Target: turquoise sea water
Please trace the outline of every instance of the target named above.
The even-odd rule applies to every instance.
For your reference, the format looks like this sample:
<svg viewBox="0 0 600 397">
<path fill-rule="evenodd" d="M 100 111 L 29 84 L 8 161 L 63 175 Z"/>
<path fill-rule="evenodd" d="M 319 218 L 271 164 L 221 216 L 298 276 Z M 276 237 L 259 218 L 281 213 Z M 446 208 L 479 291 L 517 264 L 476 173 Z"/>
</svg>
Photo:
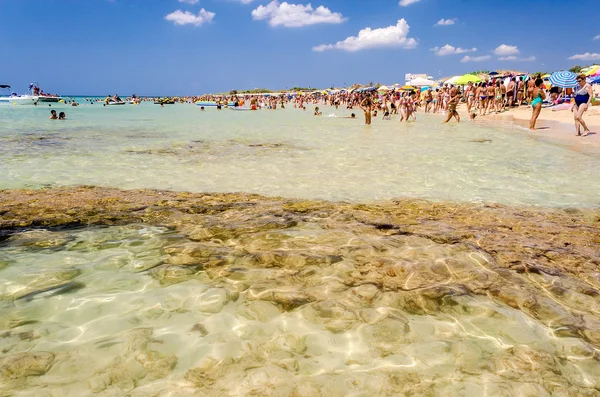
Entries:
<svg viewBox="0 0 600 397">
<path fill-rule="evenodd" d="M 219 230 L 239 231 L 239 235 L 211 237 L 206 225 L 187 225 L 187 232 L 146 224 L 47 230 L 18 230 L 0 240 L 0 396 L 102 396 L 286 396 L 305 397 L 390 396 L 597 396 L 600 390 L 598 273 L 584 269 L 577 275 L 547 271 L 521 273 L 504 268 L 477 246 L 404 233 L 370 232 L 346 219 L 303 218 L 267 230 L 251 231 L 265 213 L 238 219 L 227 212 L 201 219 Z M 323 107 L 324 117 L 314 117 L 310 108 L 252 112 L 209 109 L 203 111 L 191 104 L 104 107 L 100 104 L 75 107 L 54 104 L 51 108 L 68 113 L 65 121 L 48 120 L 50 107 L 0 107 L 0 189 L 84 184 L 128 188 L 154 188 L 201 192 L 252 192 L 264 195 L 366 202 L 402 197 L 469 202 L 498 202 L 521 206 L 562 207 L 597 207 L 600 203 L 600 156 L 573 145 L 532 136 L 506 122 L 442 125 L 439 117 L 419 115 L 416 124 L 377 120 L 370 128 L 357 121 L 328 115 L 346 116 L 351 112 Z M 523 235 L 523 244 L 535 249 L 530 236 Z M 379 286 L 380 275 L 391 284 Z M 443 219 L 435 222 L 444 231 Z"/>
<path fill-rule="evenodd" d="M 596 176 L 600 165 L 600 155 L 578 152 L 578 148 L 529 136 L 526 131 L 498 122 L 494 125 L 485 122 L 442 125 L 439 117 L 420 114 L 417 123 L 378 120 L 369 128 L 360 121 L 326 116 L 348 116 L 350 111 L 324 108 L 324 117 L 312 117 L 312 105 L 305 111 L 291 108 L 275 111 L 246 112 L 210 109 L 203 111 L 191 104 L 168 105 L 162 108 L 149 102 L 138 106 L 104 107 L 100 104 L 76 107 L 54 105 L 53 109 L 67 112 L 68 121 L 48 121 L 49 107 L 3 106 L 0 110 L 0 188 L 32 187 L 83 184 L 130 188 L 155 188 L 188 191 L 226 192 L 241 191 L 280 196 L 337 200 L 366 201 L 403 197 L 479 202 L 497 202 L 518 205 L 564 206 L 587 207 L 600 205 L 600 179 Z"/>
</svg>

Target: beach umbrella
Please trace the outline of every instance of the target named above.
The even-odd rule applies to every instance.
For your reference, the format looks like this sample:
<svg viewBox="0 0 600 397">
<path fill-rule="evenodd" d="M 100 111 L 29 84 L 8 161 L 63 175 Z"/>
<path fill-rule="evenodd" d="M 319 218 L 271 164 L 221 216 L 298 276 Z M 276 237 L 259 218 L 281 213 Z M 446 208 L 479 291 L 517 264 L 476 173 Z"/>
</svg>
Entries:
<svg viewBox="0 0 600 397">
<path fill-rule="evenodd" d="M 415 87 L 408 85 L 406 85 L 401 87 L 401 90 L 408 91 L 415 90 Z"/>
<path fill-rule="evenodd" d="M 574 88 L 577 84 L 577 75 L 569 71 L 560 71 L 552 74 L 549 79 L 553 86 L 564 88 Z"/>
<path fill-rule="evenodd" d="M 387 86 L 383 85 L 378 88 L 379 93 L 380 92 L 385 92 L 389 90 L 390 88 Z"/>
<path fill-rule="evenodd" d="M 455 80 L 452 84 L 461 85 L 465 85 L 469 83 L 470 82 L 477 83 L 475 82 L 480 82 L 483 80 L 477 76 L 470 74 L 466 74 L 462 76 L 461 76 Z"/>
<path fill-rule="evenodd" d="M 408 82 L 408 85 L 415 86 L 420 86 L 418 87 L 425 86 L 430 86 L 434 84 L 435 84 L 435 82 L 431 80 L 420 77 L 418 77 Z"/>
<path fill-rule="evenodd" d="M 598 76 L 595 76 L 587 78 L 587 82 L 591 84 L 600 84 L 600 75 L 596 75 Z"/>
<path fill-rule="evenodd" d="M 600 74 L 600 67 L 599 65 L 595 65 L 591 67 L 584 70 L 582 70 L 582 72 L 586 77 L 595 76 L 599 76 Z"/>
<path fill-rule="evenodd" d="M 454 82 L 462 76 L 455 76 L 445 81 L 444 84 L 457 84 Z"/>
<path fill-rule="evenodd" d="M 489 71 L 489 76 L 495 76 L 501 74 L 495 71 L 491 71 L 490 73 Z"/>
<path fill-rule="evenodd" d="M 425 86 L 423 87 L 422 87 L 420 91 L 422 92 L 426 91 L 432 87 L 430 86 Z"/>
</svg>

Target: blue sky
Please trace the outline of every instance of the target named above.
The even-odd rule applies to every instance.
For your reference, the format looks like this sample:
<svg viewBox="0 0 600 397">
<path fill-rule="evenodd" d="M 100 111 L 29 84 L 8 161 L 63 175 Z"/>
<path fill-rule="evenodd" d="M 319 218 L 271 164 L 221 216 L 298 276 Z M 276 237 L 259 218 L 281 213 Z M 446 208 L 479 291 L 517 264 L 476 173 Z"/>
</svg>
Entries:
<svg viewBox="0 0 600 397">
<path fill-rule="evenodd" d="M 372 82 L 403 83 L 405 73 L 426 73 L 435 77 L 451 76 L 475 70 L 516 69 L 527 71 L 550 71 L 600 62 L 600 26 L 596 23 L 597 0 L 495 0 L 311 0 L 270 1 L 259 0 L 0 0 L 0 12 L 4 34 L 0 35 L 0 46 L 3 61 L 0 70 L 0 84 L 10 84 L 21 92 L 30 81 L 38 81 L 46 91 L 67 94 L 105 95 L 110 93 L 148 95 L 194 94 L 261 87 L 280 89 L 295 86 L 329 87 Z M 575 20 L 577 36 L 572 33 Z"/>
</svg>

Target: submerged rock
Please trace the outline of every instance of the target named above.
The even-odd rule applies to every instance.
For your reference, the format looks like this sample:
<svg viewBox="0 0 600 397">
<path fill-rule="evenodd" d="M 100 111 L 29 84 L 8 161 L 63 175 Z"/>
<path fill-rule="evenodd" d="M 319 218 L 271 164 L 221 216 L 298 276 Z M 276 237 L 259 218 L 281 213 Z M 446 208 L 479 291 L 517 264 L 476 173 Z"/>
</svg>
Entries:
<svg viewBox="0 0 600 397">
<path fill-rule="evenodd" d="M 45 374 L 52 366 L 55 359 L 55 354 L 48 352 L 30 352 L 26 353 L 19 353 L 2 358 L 0 358 L 0 375 L 5 381 L 23 379 L 32 376 L 40 376 Z"/>
</svg>

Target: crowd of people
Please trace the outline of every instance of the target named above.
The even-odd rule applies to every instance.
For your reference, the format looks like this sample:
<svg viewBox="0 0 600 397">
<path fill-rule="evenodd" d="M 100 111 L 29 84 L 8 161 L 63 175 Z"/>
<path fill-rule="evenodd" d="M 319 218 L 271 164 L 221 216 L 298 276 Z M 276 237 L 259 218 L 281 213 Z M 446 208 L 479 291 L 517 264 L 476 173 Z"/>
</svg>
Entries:
<svg viewBox="0 0 600 397">
<path fill-rule="evenodd" d="M 545 81 L 539 76 L 505 76 L 463 85 L 445 84 L 436 88 L 426 87 L 422 89 L 412 87 L 379 91 L 375 88 L 365 90 L 337 91 L 288 94 L 290 93 L 210 95 L 168 98 L 168 102 L 163 98 L 136 97 L 126 98 L 131 102 L 154 101 L 154 103 L 190 103 L 205 102 L 215 104 L 218 110 L 230 106 L 244 106 L 253 110 L 264 109 L 275 110 L 289 107 L 306 110 L 307 105 L 317 105 L 314 113 L 315 117 L 322 115 L 318 105 L 328 105 L 337 109 L 341 107 L 352 112 L 350 118 L 357 118 L 354 109 L 363 110 L 365 124 L 370 125 L 380 112 L 383 120 L 390 120 L 397 115 L 401 122 L 417 121 L 417 112 L 445 115 L 444 123 L 454 119 L 460 123 L 459 106 L 466 110 L 470 120 L 474 121 L 476 117 L 501 113 L 512 108 L 523 106 L 531 106 L 532 112 L 529 128 L 534 130 L 543 106 L 551 106 L 562 102 L 571 104 L 577 135 L 587 134 L 589 129 L 583 117 L 592 104 L 594 93 L 591 85 L 587 83 L 584 75 L 579 75 L 577 79 L 578 85 L 571 98 L 566 91 L 556 87 L 546 87 Z M 103 100 L 95 98 L 84 98 L 85 103 L 122 101 L 118 95 L 108 96 Z"/>
</svg>

